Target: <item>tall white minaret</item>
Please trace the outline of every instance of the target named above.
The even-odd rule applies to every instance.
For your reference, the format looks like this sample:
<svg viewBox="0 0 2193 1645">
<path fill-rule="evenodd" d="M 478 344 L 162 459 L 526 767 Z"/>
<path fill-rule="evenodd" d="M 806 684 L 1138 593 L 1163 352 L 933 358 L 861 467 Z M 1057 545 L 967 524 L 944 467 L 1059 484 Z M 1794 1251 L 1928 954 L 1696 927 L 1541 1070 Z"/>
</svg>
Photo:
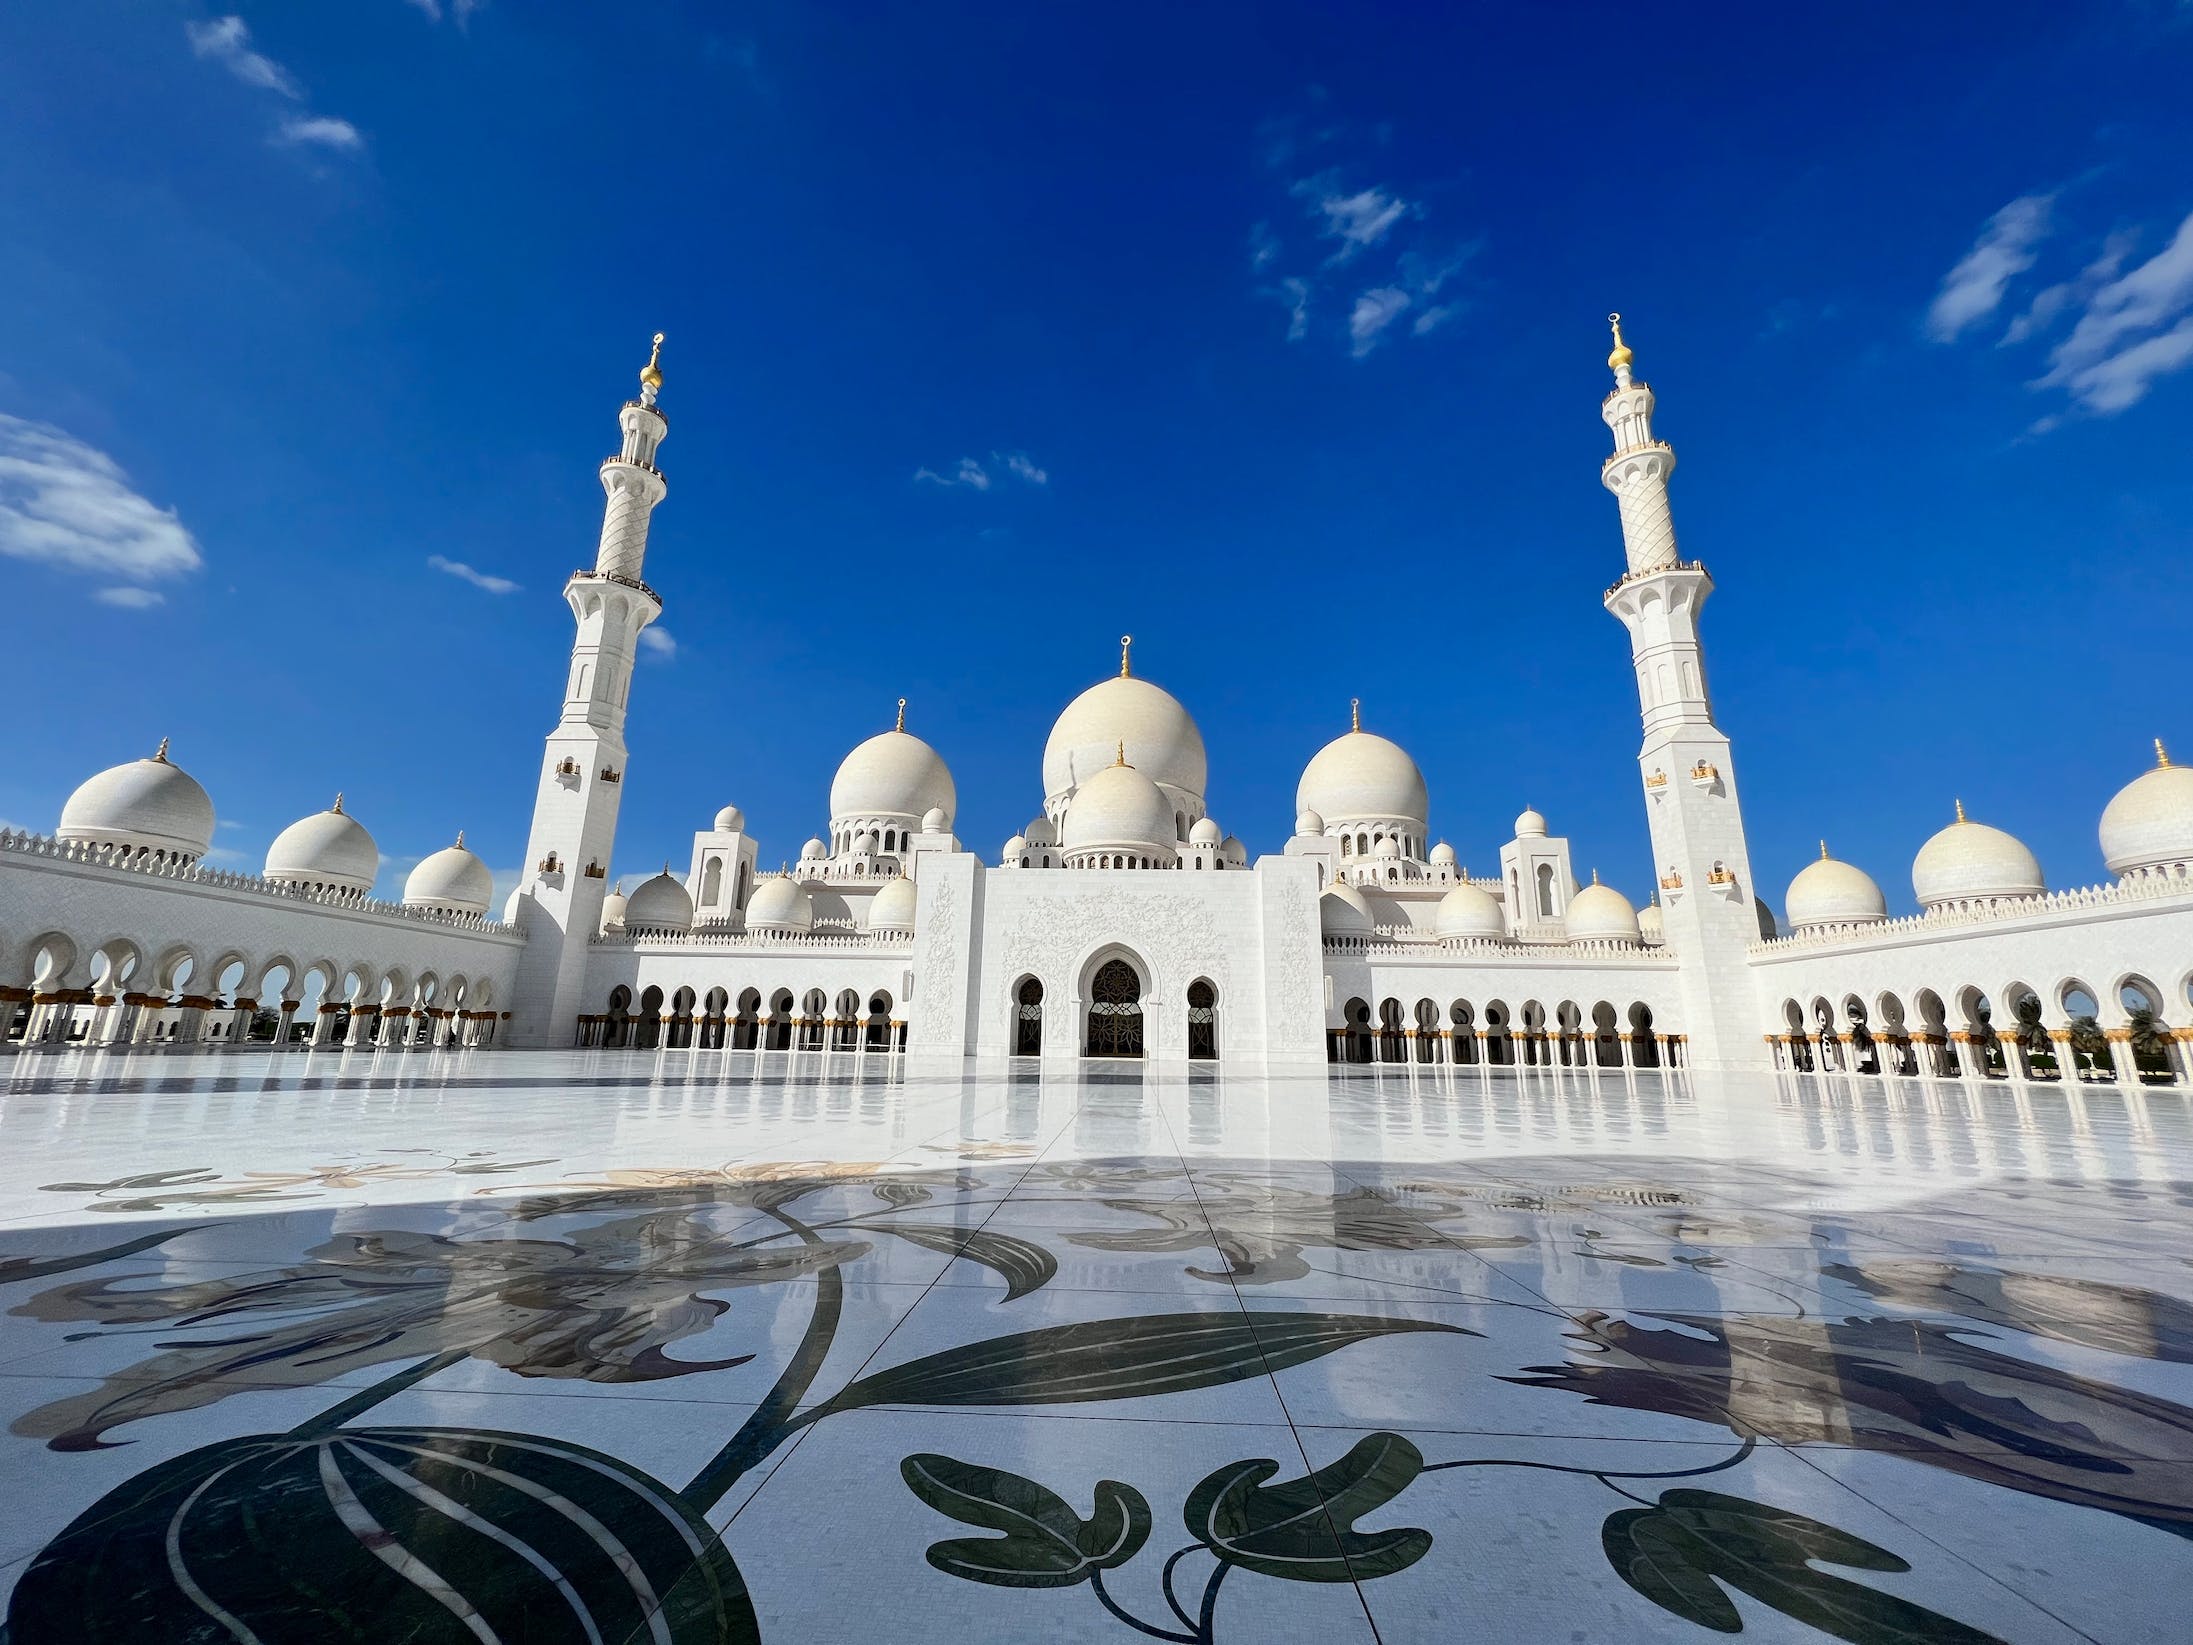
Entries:
<svg viewBox="0 0 2193 1645">
<path fill-rule="evenodd" d="M 639 635 L 662 611 L 660 596 L 642 580 L 651 513 L 668 489 L 654 462 L 668 422 L 656 403 L 662 381 L 659 332 L 649 361 L 639 374 L 640 396 L 619 411 L 622 447 L 599 468 L 607 500 L 595 566 L 574 572 L 563 589 L 577 625 L 560 720 L 547 736 L 517 915 L 527 938 L 518 971 L 509 1044 L 556 1047 L 574 1042 L 578 1014 L 596 1008 L 583 999 L 588 946 L 599 930 L 626 762 L 623 734 Z"/>
<path fill-rule="evenodd" d="M 1616 384 L 1601 408 L 1616 447 L 1603 466 L 1602 481 L 1618 500 L 1628 564 L 1626 574 L 1606 593 L 1604 604 L 1630 631 L 1644 734 L 1640 763 L 1667 948 L 1680 959 L 1690 1061 L 1700 1068 L 1751 1066 L 1763 1061 L 1762 1027 L 1745 949 L 1761 935 L 1729 740 L 1713 720 L 1697 626 L 1698 611 L 1715 586 L 1703 565 L 1680 559 L 1666 490 L 1676 454 L 1652 433 L 1655 396 L 1646 384 L 1632 380 L 1633 353 L 1622 338 L 1618 315 L 1609 315 L 1615 345 L 1607 360 Z"/>
</svg>

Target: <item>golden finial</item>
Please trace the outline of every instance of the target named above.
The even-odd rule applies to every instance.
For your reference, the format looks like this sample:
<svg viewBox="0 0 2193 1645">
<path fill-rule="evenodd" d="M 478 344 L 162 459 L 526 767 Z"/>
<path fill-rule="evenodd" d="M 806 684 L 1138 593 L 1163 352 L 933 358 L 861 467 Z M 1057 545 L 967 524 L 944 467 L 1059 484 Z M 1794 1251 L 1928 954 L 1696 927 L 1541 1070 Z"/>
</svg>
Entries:
<svg viewBox="0 0 2193 1645">
<path fill-rule="evenodd" d="M 343 813 L 344 795 L 342 791 L 338 791 L 334 799 L 331 809 L 332 813 L 339 815 Z"/>
<path fill-rule="evenodd" d="M 1599 872 L 1595 866 L 1592 870 L 1592 885 L 1597 886 L 1601 884 L 1600 879 Z"/>
<path fill-rule="evenodd" d="M 1360 698 L 1351 698 L 1351 732 L 1361 732 L 1360 709 Z"/>
<path fill-rule="evenodd" d="M 1131 677 L 1131 668 L 1130 651 L 1133 640 L 1132 635 L 1122 635 L 1120 640 L 1121 652 L 1120 678 Z"/>
<path fill-rule="evenodd" d="M 153 758 L 157 763 L 168 763 L 168 758 L 170 739 L 164 736 L 161 740 Z"/>
<path fill-rule="evenodd" d="M 1620 327 L 1621 315 L 1613 311 L 1608 317 L 1614 344 L 1607 361 L 1609 368 L 1617 370 L 1628 367 L 1632 364 L 1634 355 L 1623 338 Z"/>
<path fill-rule="evenodd" d="M 639 379 L 644 388 L 658 392 L 665 380 L 659 366 L 660 349 L 665 339 L 663 334 L 659 332 L 653 335 L 652 341 L 653 345 L 649 361 L 639 374 Z"/>
<path fill-rule="evenodd" d="M 1124 757 L 1124 743 L 1123 738 L 1118 744 L 1115 766 L 1119 768 L 1127 768 L 1128 764 Z"/>
<path fill-rule="evenodd" d="M 2171 762 L 2161 738 L 2155 738 L 2154 743 L 2158 769 L 2167 769 L 2171 767 Z"/>
<path fill-rule="evenodd" d="M 1955 814 L 1956 822 L 1961 824 L 1967 821 L 1960 797 L 1955 802 Z"/>
<path fill-rule="evenodd" d="M 895 729 L 900 732 L 904 732 L 905 713 L 907 699 L 902 697 L 897 700 L 897 717 Z"/>
<path fill-rule="evenodd" d="M 1820 854 L 1820 859 L 1824 861 L 1830 860 L 1829 852 L 1824 839 L 1819 842 Z"/>
<path fill-rule="evenodd" d="M 465 835 L 464 830 L 460 829 L 456 835 L 455 846 L 456 849 L 463 849 L 465 844 Z"/>
</svg>

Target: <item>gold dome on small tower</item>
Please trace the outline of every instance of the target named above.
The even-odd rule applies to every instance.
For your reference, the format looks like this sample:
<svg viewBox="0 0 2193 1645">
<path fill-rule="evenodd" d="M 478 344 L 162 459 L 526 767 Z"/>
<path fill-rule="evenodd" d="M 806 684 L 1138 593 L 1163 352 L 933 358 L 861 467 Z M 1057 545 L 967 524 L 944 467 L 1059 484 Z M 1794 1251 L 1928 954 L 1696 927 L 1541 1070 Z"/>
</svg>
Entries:
<svg viewBox="0 0 2193 1645">
<path fill-rule="evenodd" d="M 664 378 L 659 366 L 660 351 L 665 338 L 663 333 L 655 333 L 652 339 L 652 352 L 648 362 L 639 373 L 639 379 L 644 388 L 657 391 L 663 386 Z"/>
<path fill-rule="evenodd" d="M 1617 312 L 1609 314 L 1608 319 L 1612 333 L 1614 346 L 1606 361 L 1610 369 L 1619 369 L 1632 365 L 1635 356 L 1623 338 L 1620 326 L 1621 315 Z"/>
</svg>

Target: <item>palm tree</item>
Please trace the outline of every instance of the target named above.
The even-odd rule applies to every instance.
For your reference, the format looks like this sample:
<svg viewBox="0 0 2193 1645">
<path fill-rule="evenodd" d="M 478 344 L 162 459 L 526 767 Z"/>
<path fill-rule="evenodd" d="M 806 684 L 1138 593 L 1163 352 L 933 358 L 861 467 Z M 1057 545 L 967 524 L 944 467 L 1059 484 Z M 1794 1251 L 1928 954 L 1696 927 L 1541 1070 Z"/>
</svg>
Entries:
<svg viewBox="0 0 2193 1645">
<path fill-rule="evenodd" d="M 2056 1055 L 2054 1045 L 2042 1021 L 2043 1007 L 2039 997 L 2027 994 L 2014 1002 L 2014 1037 L 2037 1068 L 2040 1056 L 2046 1054 L 2060 1079 L 2070 1072 Z"/>
<path fill-rule="evenodd" d="M 2139 1007 L 2128 1012 L 2129 1044 L 2139 1072 L 2169 1073 L 2169 1036 L 2151 1007 Z"/>
<path fill-rule="evenodd" d="M 2100 1028 L 2094 1015 L 2082 1014 L 2071 1017 L 2071 1045 L 2074 1051 L 2086 1055 L 2094 1068 L 2099 1072 L 2112 1067 L 2106 1033 Z"/>
</svg>

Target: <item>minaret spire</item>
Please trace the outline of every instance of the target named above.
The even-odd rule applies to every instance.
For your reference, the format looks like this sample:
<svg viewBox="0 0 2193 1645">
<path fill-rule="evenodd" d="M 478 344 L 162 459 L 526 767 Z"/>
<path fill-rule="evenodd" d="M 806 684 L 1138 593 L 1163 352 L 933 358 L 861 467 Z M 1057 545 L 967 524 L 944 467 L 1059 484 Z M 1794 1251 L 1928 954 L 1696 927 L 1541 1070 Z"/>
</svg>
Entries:
<svg viewBox="0 0 2193 1645">
<path fill-rule="evenodd" d="M 1131 667 L 1130 652 L 1133 641 L 1133 635 L 1122 635 L 1120 641 L 1121 650 L 1120 677 L 1124 678 L 1131 677 Z"/>
<path fill-rule="evenodd" d="M 905 726 L 905 712 L 908 700 L 901 696 L 897 701 L 897 716 L 894 730 L 903 733 Z"/>
<path fill-rule="evenodd" d="M 1361 732 L 1360 698 L 1351 698 L 1351 732 Z"/>
</svg>

